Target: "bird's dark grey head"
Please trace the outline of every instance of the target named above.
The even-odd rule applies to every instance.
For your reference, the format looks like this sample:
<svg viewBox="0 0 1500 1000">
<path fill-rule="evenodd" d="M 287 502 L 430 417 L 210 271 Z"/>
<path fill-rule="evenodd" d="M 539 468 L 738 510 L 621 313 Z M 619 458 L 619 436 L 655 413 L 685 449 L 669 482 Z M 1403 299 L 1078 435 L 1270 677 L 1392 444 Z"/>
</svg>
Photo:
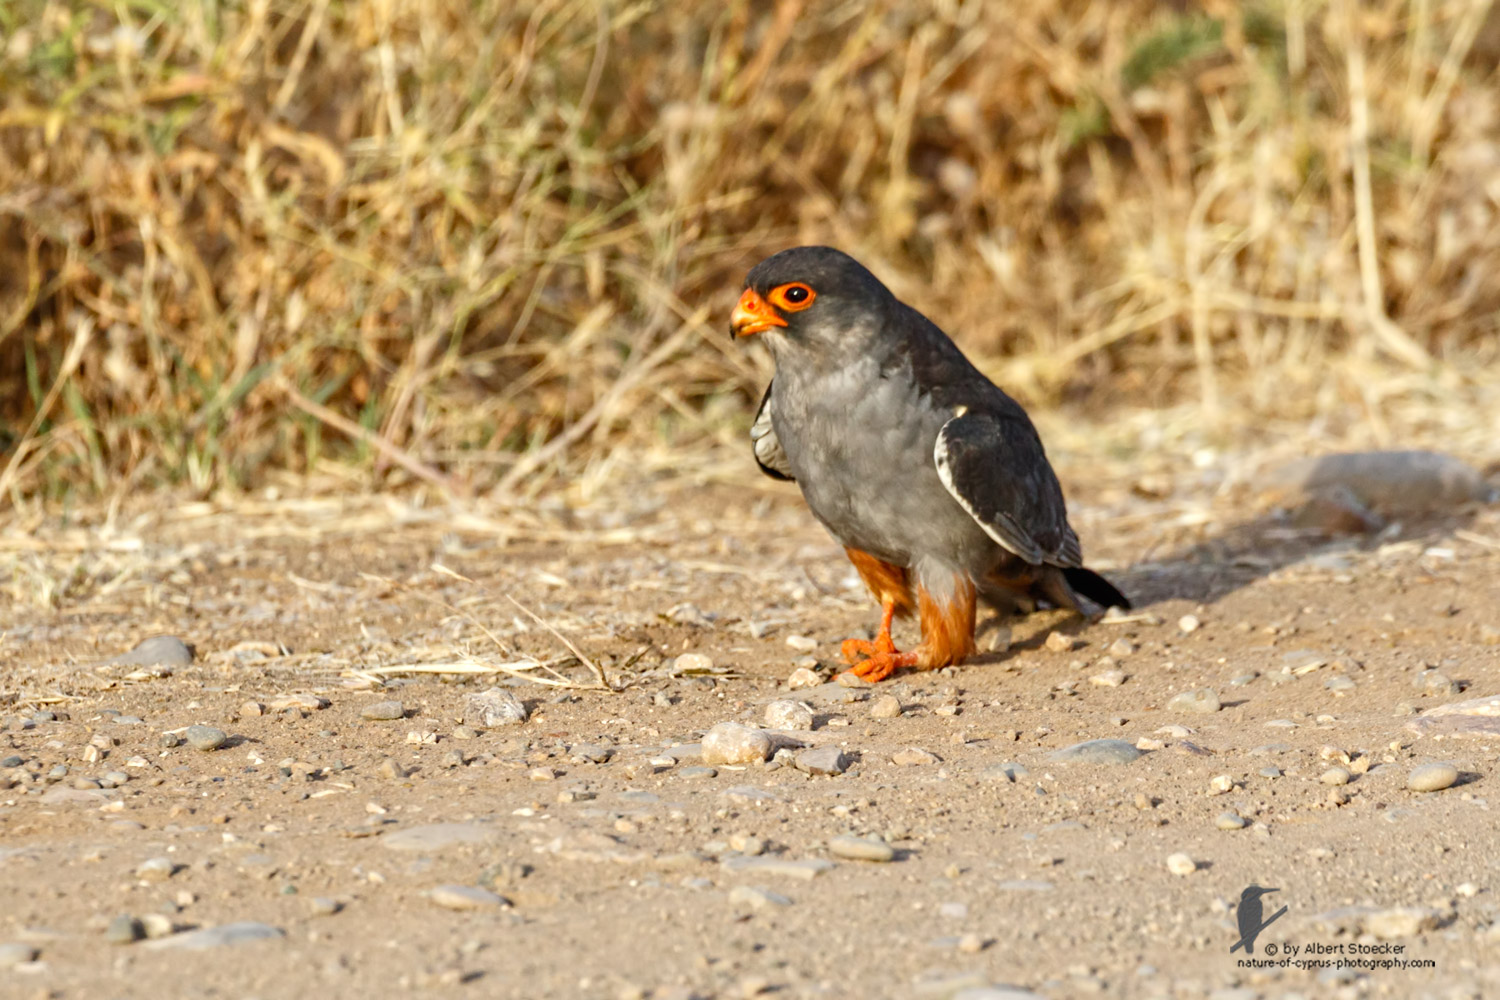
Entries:
<svg viewBox="0 0 1500 1000">
<path fill-rule="evenodd" d="M 766 332 L 772 350 L 779 356 L 788 351 L 799 353 L 807 349 L 854 355 L 866 348 L 869 340 L 879 336 L 896 300 L 885 286 L 859 262 L 841 251 L 821 245 L 787 249 L 764 260 L 749 272 L 744 293 L 732 317 L 732 331 L 737 337 Z"/>
</svg>

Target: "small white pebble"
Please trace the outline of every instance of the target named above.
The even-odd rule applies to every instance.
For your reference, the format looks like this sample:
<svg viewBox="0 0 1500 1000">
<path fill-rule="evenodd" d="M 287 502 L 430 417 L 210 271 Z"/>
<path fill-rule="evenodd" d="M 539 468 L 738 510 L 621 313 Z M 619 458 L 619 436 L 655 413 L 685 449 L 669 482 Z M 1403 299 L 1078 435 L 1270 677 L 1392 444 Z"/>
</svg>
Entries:
<svg viewBox="0 0 1500 1000">
<path fill-rule="evenodd" d="M 1166 865 L 1169 871 L 1175 875 L 1186 876 L 1197 870 L 1197 864 L 1188 854 L 1179 852 L 1171 855 L 1166 859 Z"/>
</svg>

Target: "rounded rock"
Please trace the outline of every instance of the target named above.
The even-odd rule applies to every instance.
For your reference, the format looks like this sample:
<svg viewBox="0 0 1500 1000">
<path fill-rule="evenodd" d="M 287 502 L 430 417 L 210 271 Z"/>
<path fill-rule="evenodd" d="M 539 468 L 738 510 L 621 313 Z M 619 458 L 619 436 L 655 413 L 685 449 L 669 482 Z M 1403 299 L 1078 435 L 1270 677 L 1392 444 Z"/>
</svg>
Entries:
<svg viewBox="0 0 1500 1000">
<path fill-rule="evenodd" d="M 1220 814 L 1215 821 L 1216 827 L 1221 830 L 1229 831 L 1243 829 L 1247 824 L 1247 820 L 1232 811 L 1227 811 Z"/>
<path fill-rule="evenodd" d="M 848 835 L 840 835 L 831 839 L 828 846 L 830 853 L 839 858 L 882 863 L 893 861 L 897 853 L 890 845 L 878 840 Z"/>
<path fill-rule="evenodd" d="M 769 736 L 760 730 L 735 723 L 726 722 L 713 726 L 702 738 L 702 760 L 705 765 L 758 763 L 766 760 L 771 754 L 773 745 Z"/>
<path fill-rule="evenodd" d="M 874 699 L 871 704 L 870 711 L 871 718 L 884 719 L 891 719 L 901 717 L 903 709 L 901 703 L 894 695 L 882 694 Z"/>
<path fill-rule="evenodd" d="M 147 638 L 131 650 L 115 657 L 108 662 L 118 665 L 126 665 L 147 667 L 156 666 L 186 666 L 192 663 L 196 652 L 194 647 L 175 636 L 165 635 Z"/>
<path fill-rule="evenodd" d="M 139 919 L 130 915 L 121 915 L 111 920 L 105 931 L 105 938 L 108 942 L 118 944 L 130 944 L 145 938 L 145 928 Z"/>
<path fill-rule="evenodd" d="M 1459 775 L 1458 770 L 1450 764 L 1442 763 L 1420 765 L 1411 771 L 1407 783 L 1409 789 L 1420 792 L 1431 792 L 1447 789 L 1457 782 Z"/>
<path fill-rule="evenodd" d="M 200 725 L 189 726 L 184 735 L 187 743 L 195 749 L 203 751 L 211 751 L 222 747 L 228 739 L 227 734 L 222 730 L 215 727 Z"/>
<path fill-rule="evenodd" d="M 524 703 L 512 692 L 504 688 L 494 687 L 467 697 L 464 703 L 463 722 L 471 728 L 484 729 L 525 723 L 530 715 Z"/>
<path fill-rule="evenodd" d="M 791 673 L 786 682 L 789 689 L 813 688 L 821 685 L 824 681 L 815 671 L 805 666 L 799 666 Z"/>
<path fill-rule="evenodd" d="M 1062 763 L 1106 764 L 1111 765 L 1128 764 L 1143 756 L 1143 752 L 1128 741 L 1116 739 L 1097 739 L 1076 744 L 1054 751 L 1047 756 L 1050 761 Z"/>
<path fill-rule="evenodd" d="M 405 713 L 404 707 L 400 701 L 389 700 L 373 703 L 365 707 L 360 714 L 363 719 L 371 721 L 392 721 L 402 719 Z"/>
<path fill-rule="evenodd" d="M 1175 853 L 1166 858 L 1166 866 L 1171 873 L 1181 876 L 1192 874 L 1197 868 L 1197 863 L 1187 853 Z"/>
<path fill-rule="evenodd" d="M 165 857 L 155 857 L 143 862 L 135 869 L 135 876 L 142 881 L 158 882 L 167 880 L 176 872 L 177 866 L 169 859 Z"/>
<path fill-rule="evenodd" d="M 1348 784 L 1352 777 L 1351 773 L 1348 769 L 1336 766 L 1325 770 L 1320 776 L 1320 781 L 1325 784 L 1336 786 Z"/>
<path fill-rule="evenodd" d="M 39 950 L 30 945 L 22 943 L 0 943 L 0 969 L 9 969 L 22 964 L 34 961 L 39 955 Z"/>
<path fill-rule="evenodd" d="M 1166 706 L 1168 710 L 1196 714 L 1211 714 L 1220 711 L 1221 703 L 1216 691 L 1210 687 L 1181 692 L 1170 699 Z"/>
<path fill-rule="evenodd" d="M 430 890 L 427 894 L 431 902 L 446 909 L 461 911 L 491 908 L 508 905 L 508 901 L 500 895 L 478 887 L 458 885 L 441 885 Z"/>
<path fill-rule="evenodd" d="M 767 704 L 765 711 L 765 723 L 768 728 L 786 730 L 806 731 L 813 728 L 814 716 L 812 710 L 806 705 L 800 702 L 789 700 L 778 700 Z"/>
<path fill-rule="evenodd" d="M 894 764 L 901 766 L 916 766 L 941 762 L 940 758 L 926 750 L 914 747 L 908 747 L 893 754 L 891 759 Z"/>
</svg>

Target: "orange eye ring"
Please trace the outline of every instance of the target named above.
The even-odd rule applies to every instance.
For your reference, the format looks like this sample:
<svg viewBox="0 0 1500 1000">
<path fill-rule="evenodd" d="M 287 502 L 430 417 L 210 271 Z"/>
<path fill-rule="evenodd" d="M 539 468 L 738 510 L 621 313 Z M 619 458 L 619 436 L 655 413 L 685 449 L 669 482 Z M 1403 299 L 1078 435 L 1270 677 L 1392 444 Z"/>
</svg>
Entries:
<svg viewBox="0 0 1500 1000">
<path fill-rule="evenodd" d="M 768 297 L 770 302 L 785 312 L 795 312 L 804 310 L 811 306 L 816 298 L 816 292 L 809 286 L 800 282 L 793 282 L 773 288 Z"/>
</svg>

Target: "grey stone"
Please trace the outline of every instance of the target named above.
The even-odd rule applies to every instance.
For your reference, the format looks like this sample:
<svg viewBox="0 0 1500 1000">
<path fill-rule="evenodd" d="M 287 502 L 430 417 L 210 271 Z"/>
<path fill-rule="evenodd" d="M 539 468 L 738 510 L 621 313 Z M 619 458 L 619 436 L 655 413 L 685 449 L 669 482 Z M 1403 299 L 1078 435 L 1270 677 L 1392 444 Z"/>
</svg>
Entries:
<svg viewBox="0 0 1500 1000">
<path fill-rule="evenodd" d="M 607 763 L 613 756 L 615 752 L 612 747 L 598 744 L 579 744 L 570 748 L 570 759 L 575 762 L 601 764 Z"/>
<path fill-rule="evenodd" d="M 492 908 L 509 905 L 509 901 L 494 892 L 473 886 L 451 885 L 438 886 L 428 891 L 427 896 L 433 903 L 446 909 L 463 911 Z"/>
<path fill-rule="evenodd" d="M 1366 933 L 1383 940 L 1409 937 L 1437 928 L 1445 916 L 1437 909 L 1422 907 L 1396 907 L 1350 906 L 1323 913 L 1310 918 L 1311 925 L 1327 932 L 1357 934 Z"/>
<path fill-rule="evenodd" d="M 494 828 L 471 823 L 439 823 L 412 827 L 385 835 L 380 841 L 385 848 L 396 851 L 419 852 L 439 851 L 458 846 L 484 844 L 493 841 L 499 835 Z"/>
<path fill-rule="evenodd" d="M 404 718 L 405 712 L 404 705 L 400 701 L 389 700 L 372 703 L 366 706 L 360 713 L 362 718 L 371 721 L 392 721 Z"/>
<path fill-rule="evenodd" d="M 21 943 L 0 943 L 0 969 L 7 969 L 36 960 L 39 954 L 38 949 L 30 945 Z"/>
<path fill-rule="evenodd" d="M 847 769 L 848 761 L 838 746 L 830 745 L 803 750 L 796 755 L 794 765 L 797 769 L 809 774 L 830 776 L 841 774 Z"/>
<path fill-rule="evenodd" d="M 730 904 L 747 906 L 753 909 L 763 909 L 769 906 L 786 906 L 791 904 L 791 900 L 784 896 L 771 890 L 757 886 L 742 886 L 734 887 L 729 894 Z"/>
<path fill-rule="evenodd" d="M 1294 495 L 1315 495 L 1339 487 L 1347 489 L 1362 503 L 1382 515 L 1435 512 L 1468 502 L 1489 502 L 1496 494 L 1479 472 L 1457 458 L 1438 452 L 1412 450 L 1341 453 L 1296 460 L 1265 474 L 1266 489 L 1283 498 Z"/>
<path fill-rule="evenodd" d="M 1325 784 L 1337 786 L 1348 784 L 1352 778 L 1352 774 L 1348 769 L 1341 767 L 1330 767 L 1320 775 L 1320 781 Z"/>
<path fill-rule="evenodd" d="M 109 797 L 105 791 L 97 789 L 91 790 L 81 790 L 63 787 L 59 785 L 48 789 L 40 798 L 41 803 L 47 805 L 74 804 L 91 804 L 96 805 Z"/>
<path fill-rule="evenodd" d="M 764 716 L 766 727 L 773 729 L 800 731 L 813 730 L 814 718 L 811 708 L 800 702 L 784 699 L 770 702 L 766 707 Z"/>
<path fill-rule="evenodd" d="M 399 780 L 408 776 L 410 772 L 396 759 L 387 757 L 376 768 L 377 775 L 390 780 Z"/>
<path fill-rule="evenodd" d="M 763 731 L 735 723 L 726 722 L 713 726 L 704 736 L 702 742 L 702 757 L 704 765 L 762 763 L 771 755 L 774 741 Z"/>
<path fill-rule="evenodd" d="M 105 941 L 116 944 L 129 944 L 141 940 L 146 936 L 144 927 L 139 919 L 130 915 L 121 915 L 112 919 L 105 930 Z"/>
<path fill-rule="evenodd" d="M 0 761 L 0 768 L 15 768 L 24 765 L 24 758 L 18 755 L 10 755 Z"/>
<path fill-rule="evenodd" d="M 1042 880 L 1014 879 L 1012 880 L 1003 880 L 997 883 L 996 887 L 1003 890 L 1012 891 L 1043 892 L 1052 891 L 1055 887 L 1053 883 Z"/>
<path fill-rule="evenodd" d="M 1412 682 L 1414 687 L 1430 693 L 1443 694 L 1459 694 L 1462 689 L 1458 683 L 1440 671 L 1428 669 L 1418 673 Z"/>
<path fill-rule="evenodd" d="M 1049 760 L 1060 763 L 1108 764 L 1128 764 L 1143 756 L 1143 752 L 1126 740 L 1116 739 L 1097 739 L 1083 742 L 1055 751 L 1048 755 Z"/>
<path fill-rule="evenodd" d="M 1439 791 L 1450 787 L 1458 781 L 1459 773 L 1455 767 L 1446 763 L 1430 763 L 1413 768 L 1408 778 L 1407 785 L 1410 790 L 1421 792 Z"/>
<path fill-rule="evenodd" d="M 779 875 L 808 881 L 835 867 L 834 863 L 821 859 L 792 860 L 775 857 L 762 857 L 732 856 L 724 859 L 720 864 L 725 870 L 734 873 L 750 873 L 762 875 Z"/>
<path fill-rule="evenodd" d="M 135 876 L 142 881 L 158 882 L 168 880 L 177 870 L 177 865 L 166 857 L 155 857 L 143 862 L 135 869 Z"/>
<path fill-rule="evenodd" d="M 469 726 L 482 729 L 521 724 L 527 721 L 529 714 L 523 702 L 512 692 L 504 688 L 493 687 L 482 692 L 469 695 L 464 701 L 463 722 Z"/>
<path fill-rule="evenodd" d="M 1418 735 L 1431 736 L 1486 738 L 1492 739 L 1500 736 L 1500 694 L 1437 706 L 1409 721 L 1404 728 Z"/>
<path fill-rule="evenodd" d="M 1435 717 L 1425 714 L 1409 721 L 1404 727 L 1407 731 L 1419 736 L 1440 736 L 1450 738 L 1468 738 L 1492 740 L 1500 737 L 1500 718 L 1480 716 L 1449 716 Z"/>
<path fill-rule="evenodd" d="M 312 897 L 308 902 L 310 913 L 315 916 L 330 916 L 336 914 L 342 910 L 343 904 L 339 901 L 330 897 Z"/>
<path fill-rule="evenodd" d="M 195 657 L 195 648 L 177 637 L 164 635 L 148 638 L 130 650 L 107 661 L 108 664 L 146 667 L 155 666 L 180 667 L 190 665 Z"/>
<path fill-rule="evenodd" d="M 691 780 L 696 779 L 703 779 L 716 777 L 718 773 L 715 768 L 706 766 L 696 765 L 683 768 L 677 773 L 680 778 Z"/>
<path fill-rule="evenodd" d="M 1218 829 L 1228 831 L 1243 829 L 1249 822 L 1233 811 L 1227 811 L 1219 814 L 1214 823 Z"/>
<path fill-rule="evenodd" d="M 180 950 L 199 951 L 286 937 L 283 930 L 263 923 L 251 921 L 242 921 L 210 928 L 188 931 L 150 942 L 141 947 L 156 950 Z"/>
<path fill-rule="evenodd" d="M 1260 776 L 1272 779 L 1278 778 L 1282 776 L 1282 770 L 1274 766 L 1270 766 L 1257 771 Z"/>
<path fill-rule="evenodd" d="M 940 758 L 926 750 L 920 748 L 908 747 L 893 754 L 891 759 L 894 764 L 902 766 L 913 766 L 936 763 L 940 763 Z"/>
<path fill-rule="evenodd" d="M 853 860 L 877 862 L 890 862 L 897 856 L 893 847 L 879 840 L 848 835 L 840 835 L 831 839 L 828 846 L 830 853 L 837 857 Z"/>
<path fill-rule="evenodd" d="M 184 735 L 187 743 L 195 749 L 203 751 L 211 751 L 222 747 L 227 740 L 227 734 L 222 730 L 215 727 L 200 725 L 189 726 Z"/>
<path fill-rule="evenodd" d="M 1006 986 L 980 986 L 965 988 L 951 994 L 951 1000 L 1046 1000 L 1041 995 L 1021 988 Z"/>
<path fill-rule="evenodd" d="M 701 653 L 690 652 L 679 655 L 672 663 L 672 676 L 693 676 L 711 674 L 714 668 L 714 663 L 711 657 Z"/>
<path fill-rule="evenodd" d="M 980 771 L 979 778 L 987 780 L 1004 780 L 1012 783 L 1029 777 L 1029 770 L 1017 762 L 1004 762 L 999 764 L 989 765 Z"/>
<path fill-rule="evenodd" d="M 1221 710 L 1221 702 L 1215 690 L 1211 688 L 1203 688 L 1178 693 L 1168 701 L 1166 708 L 1171 711 L 1192 714 L 1212 714 Z"/>
</svg>

